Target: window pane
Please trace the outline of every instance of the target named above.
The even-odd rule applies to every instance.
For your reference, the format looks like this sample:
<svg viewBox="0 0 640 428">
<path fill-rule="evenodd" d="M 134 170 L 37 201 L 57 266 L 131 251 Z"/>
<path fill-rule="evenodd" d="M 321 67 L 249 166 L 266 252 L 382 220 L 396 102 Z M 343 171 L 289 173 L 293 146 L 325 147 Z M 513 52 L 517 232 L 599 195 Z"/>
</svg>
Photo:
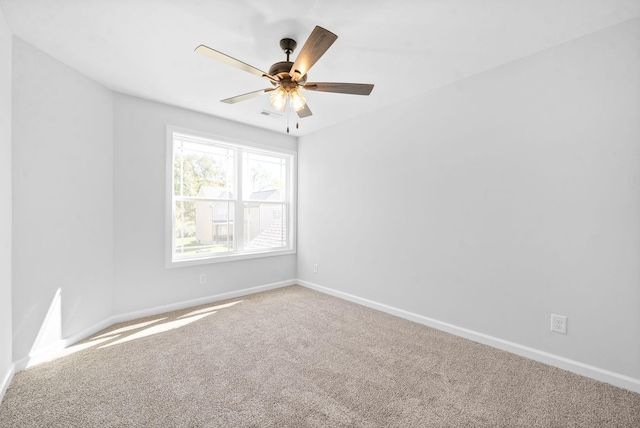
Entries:
<svg viewBox="0 0 640 428">
<path fill-rule="evenodd" d="M 286 246 L 286 210 L 284 204 L 276 204 L 244 203 L 244 245 L 245 249 L 252 250 L 272 248 L 277 248 Z"/>
<path fill-rule="evenodd" d="M 213 139 L 203 135 L 192 135 L 170 129 L 171 134 L 167 142 L 167 165 L 169 173 L 167 192 L 167 210 L 173 226 L 167 237 L 167 267 L 260 257 L 269 252 L 287 254 L 295 251 L 295 243 L 292 239 L 295 235 L 294 195 L 292 191 L 295 155 L 285 150 L 272 151 L 265 148 L 250 147 L 230 141 Z"/>
<path fill-rule="evenodd" d="M 287 161 L 285 158 L 254 153 L 245 151 L 243 155 L 243 181 L 242 179 L 243 200 L 278 201 L 285 201 L 286 196 L 285 191 L 287 183 Z"/>
<path fill-rule="evenodd" d="M 174 233 L 175 255 L 195 255 L 233 251 L 233 243 L 234 229 L 233 225 L 234 211 L 234 203 L 225 201 L 177 201 L 175 205 L 175 228 Z"/>
<path fill-rule="evenodd" d="M 231 199 L 233 190 L 234 150 L 205 144 L 176 140 L 174 146 L 173 172 L 174 176 L 174 196 L 196 196 L 223 199 Z"/>
</svg>

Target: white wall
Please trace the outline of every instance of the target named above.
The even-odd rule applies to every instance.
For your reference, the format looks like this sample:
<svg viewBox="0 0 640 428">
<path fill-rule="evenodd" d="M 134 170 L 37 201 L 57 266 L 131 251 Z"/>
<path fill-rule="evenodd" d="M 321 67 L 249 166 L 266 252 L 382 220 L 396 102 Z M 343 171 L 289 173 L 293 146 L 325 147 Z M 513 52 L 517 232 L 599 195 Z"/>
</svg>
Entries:
<svg viewBox="0 0 640 428">
<path fill-rule="evenodd" d="M 640 380 L 640 170 L 640 20 L 636 19 L 470 78 L 300 139 L 299 144 L 299 182 L 298 277 L 305 281 L 617 373 Z M 550 313 L 568 316 L 568 336 L 550 332 Z M 314 262 L 319 264 L 319 274 L 311 273 Z"/>
<path fill-rule="evenodd" d="M 182 302 L 295 279 L 295 255 L 166 270 L 164 266 L 165 130 L 167 124 L 253 143 L 296 150 L 296 139 L 189 111 L 119 94 L 115 94 L 21 40 L 13 38 L 13 152 L 6 163 L 13 162 L 13 288 L 6 290 L 13 322 L 13 359 L 21 369 L 31 359 L 62 343 L 60 339 L 83 335 L 119 316 L 142 311 L 150 311 Z M 199 273 L 207 273 L 207 285 L 199 285 Z M 9 339 L 7 353 L 12 352 Z"/>
<path fill-rule="evenodd" d="M 11 250 L 12 216 L 11 175 L 11 37 L 10 31 L 6 24 L 2 9 L 0 9 L 0 400 L 11 376 L 12 368 L 12 327 L 11 288 Z"/>
<path fill-rule="evenodd" d="M 282 256 L 188 267 L 166 269 L 164 264 L 165 214 L 166 126 L 170 125 L 251 143 L 296 150 L 295 138 L 174 107 L 125 95 L 115 94 L 114 125 L 115 156 L 114 160 L 115 266 L 116 277 L 115 300 L 115 314 L 124 314 L 201 298 L 295 279 L 295 255 Z M 207 284 L 199 285 L 199 276 L 202 272 L 207 275 Z"/>
<path fill-rule="evenodd" d="M 14 36 L 13 53 L 13 253 L 13 351 L 14 361 L 36 354 L 61 339 L 80 332 L 109 317 L 112 313 L 113 279 L 113 97 L 111 92 Z M 58 289 L 61 297 L 55 299 Z"/>
</svg>

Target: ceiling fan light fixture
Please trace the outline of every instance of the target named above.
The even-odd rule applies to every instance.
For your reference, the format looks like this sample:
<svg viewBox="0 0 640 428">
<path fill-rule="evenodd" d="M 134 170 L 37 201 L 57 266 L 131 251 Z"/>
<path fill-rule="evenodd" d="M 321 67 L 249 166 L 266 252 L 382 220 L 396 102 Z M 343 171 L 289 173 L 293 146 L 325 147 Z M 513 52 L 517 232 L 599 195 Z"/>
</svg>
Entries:
<svg viewBox="0 0 640 428">
<path fill-rule="evenodd" d="M 278 87 L 270 96 L 270 102 L 273 107 L 277 110 L 283 112 L 286 105 L 286 101 L 287 93 L 282 87 Z"/>
<path fill-rule="evenodd" d="M 339 36 L 317 25 L 308 37 L 294 62 L 290 61 L 290 56 L 296 48 L 297 44 L 293 39 L 287 38 L 280 40 L 280 46 L 286 56 L 286 61 L 277 62 L 271 65 L 268 73 L 230 56 L 203 45 L 196 47 L 194 52 L 234 67 L 262 78 L 267 78 L 273 87 L 255 91 L 220 100 L 228 105 L 255 98 L 263 94 L 270 93 L 270 104 L 276 111 L 283 112 L 287 109 L 287 102 L 291 110 L 295 110 L 295 115 L 300 119 L 309 117 L 313 114 L 299 88 L 323 92 L 360 95 L 369 95 L 373 88 L 373 84 L 325 82 L 318 82 L 308 83 L 308 73 L 311 68 L 326 52 Z M 289 116 L 287 110 L 287 122 Z"/>
<path fill-rule="evenodd" d="M 297 112 L 303 109 L 306 103 L 306 99 L 302 94 L 297 88 L 295 88 L 290 90 L 289 94 L 290 100 L 291 105 L 296 112 Z"/>
</svg>

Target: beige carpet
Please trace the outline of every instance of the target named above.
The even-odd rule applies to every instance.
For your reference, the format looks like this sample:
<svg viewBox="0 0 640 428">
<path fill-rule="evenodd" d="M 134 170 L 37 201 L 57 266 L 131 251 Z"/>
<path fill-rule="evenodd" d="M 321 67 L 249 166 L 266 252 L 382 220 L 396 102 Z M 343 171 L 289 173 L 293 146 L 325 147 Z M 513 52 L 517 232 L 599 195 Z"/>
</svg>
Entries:
<svg viewBox="0 0 640 428">
<path fill-rule="evenodd" d="M 640 427 L 640 395 L 604 384 L 301 287 L 295 286 L 116 325 L 67 350 L 67 356 L 16 373 L 0 407 L 0 427 L 535 427 Z"/>
</svg>

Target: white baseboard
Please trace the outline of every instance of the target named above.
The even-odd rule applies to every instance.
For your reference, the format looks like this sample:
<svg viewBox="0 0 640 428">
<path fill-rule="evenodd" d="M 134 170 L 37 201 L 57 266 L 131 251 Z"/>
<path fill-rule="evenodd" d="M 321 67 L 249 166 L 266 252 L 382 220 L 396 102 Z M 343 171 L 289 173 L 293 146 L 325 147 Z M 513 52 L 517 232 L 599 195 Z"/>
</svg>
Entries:
<svg viewBox="0 0 640 428">
<path fill-rule="evenodd" d="M 7 373 L 3 376 L 2 381 L 0 384 L 0 403 L 1 403 L 3 399 L 7 389 L 10 383 L 13 378 L 15 371 L 15 365 L 11 364 Z"/>
<path fill-rule="evenodd" d="M 59 340 L 44 348 L 38 350 L 14 362 L 15 372 L 18 372 L 28 367 L 36 365 L 50 360 L 67 347 L 72 345 L 80 341 L 113 324 L 112 317 L 105 319 L 81 331 Z"/>
<path fill-rule="evenodd" d="M 144 317 L 214 302 L 243 296 L 296 284 L 327 294 L 384 312 L 499 349 L 556 367 L 638 393 L 640 393 L 640 379 L 634 378 L 522 345 L 440 321 L 380 303 L 298 279 L 285 281 L 239 290 L 142 310 L 112 316 L 90 327 L 61 340 L 35 354 L 26 356 L 15 362 L 5 375 L 0 386 L 0 402 L 14 374 L 30 366 L 49 360 L 62 350 L 114 324 Z"/>
<path fill-rule="evenodd" d="M 202 298 L 179 302 L 157 307 L 136 311 L 121 314 L 111 317 L 111 324 L 123 322 L 145 317 L 201 305 L 243 296 L 297 284 L 296 280 L 288 280 L 244 289 L 230 292 L 207 296 Z"/>
<path fill-rule="evenodd" d="M 480 343 L 562 369 L 625 389 L 635 392 L 640 394 L 640 379 L 634 378 L 556 355 L 481 333 L 420 315 L 370 300 L 332 289 L 299 279 L 296 283 L 305 287 L 390 314 L 443 331 Z"/>
<path fill-rule="evenodd" d="M 79 332 L 75 333 L 31 354 L 28 355 L 14 362 L 14 371 L 18 372 L 28 367 L 48 361 L 56 357 L 59 352 L 72 345 L 114 324 L 182 309 L 200 305 L 252 294 L 296 284 L 296 280 L 289 280 L 248 288 L 230 292 L 212 295 L 196 299 L 120 314 L 111 316 Z"/>
</svg>

